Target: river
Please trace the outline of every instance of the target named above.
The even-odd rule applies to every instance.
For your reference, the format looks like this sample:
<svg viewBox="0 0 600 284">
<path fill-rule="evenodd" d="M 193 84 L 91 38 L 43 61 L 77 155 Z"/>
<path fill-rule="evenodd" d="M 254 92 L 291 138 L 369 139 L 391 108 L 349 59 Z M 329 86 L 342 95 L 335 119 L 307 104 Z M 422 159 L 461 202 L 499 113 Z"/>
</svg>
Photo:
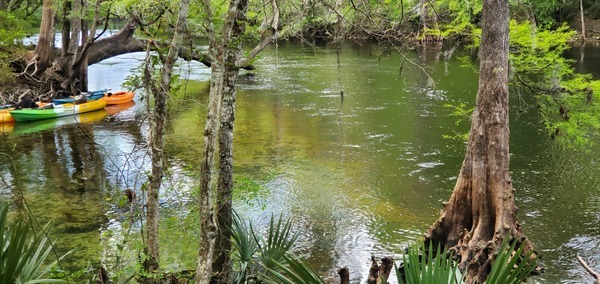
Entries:
<svg viewBox="0 0 600 284">
<path fill-rule="evenodd" d="M 235 167 L 238 185 L 244 185 L 236 195 L 235 206 L 239 214 L 260 228 L 266 227 L 270 216 L 283 214 L 294 221 L 294 230 L 301 233 L 297 250 L 305 255 L 318 272 L 332 281 L 338 268 L 349 267 L 353 284 L 366 280 L 370 256 L 393 256 L 397 259 L 405 246 L 419 237 L 437 218 L 454 185 L 465 151 L 464 140 L 443 138 L 468 131 L 468 121 L 457 124 L 447 104 L 473 106 L 477 88 L 477 72 L 460 64 L 459 57 L 468 55 L 460 49 L 444 51 L 416 49 L 401 56 L 375 45 L 344 45 L 339 51 L 323 46 L 314 48 L 282 42 L 262 53 L 253 73 L 243 72 L 238 82 L 237 112 L 235 134 Z M 94 267 L 101 261 L 110 267 L 118 266 L 115 255 L 127 255 L 127 249 L 119 251 L 125 239 L 134 244 L 140 224 L 129 222 L 129 212 L 123 202 L 123 189 L 132 187 L 140 195 L 150 167 L 143 92 L 138 91 L 137 103 L 84 116 L 36 123 L 5 126 L 1 139 L 0 198 L 14 200 L 11 190 L 24 193 L 27 203 L 42 222 L 51 222 L 60 252 L 77 249 L 66 261 L 69 269 Z M 533 279 L 540 283 L 582 283 L 591 280 L 574 258 L 578 253 L 597 269 L 600 264 L 600 145 L 591 146 L 588 152 L 565 149 L 547 138 L 541 129 L 535 106 L 528 94 L 512 91 L 511 96 L 511 170 L 520 220 L 526 233 L 543 257 L 544 274 Z M 170 169 L 161 197 L 163 212 L 161 232 L 163 266 L 172 269 L 193 268 L 196 254 L 194 197 L 202 139 L 205 94 L 194 91 L 172 115 L 167 142 Z M 90 89 L 109 88 L 116 90 L 140 63 L 143 54 L 138 53 L 110 59 L 89 67 Z M 590 72 L 600 79 L 597 60 L 600 55 L 600 46 L 595 42 L 568 52 L 579 72 Z M 209 80 L 209 69 L 198 64 L 181 62 L 180 77 L 203 81 Z"/>
</svg>

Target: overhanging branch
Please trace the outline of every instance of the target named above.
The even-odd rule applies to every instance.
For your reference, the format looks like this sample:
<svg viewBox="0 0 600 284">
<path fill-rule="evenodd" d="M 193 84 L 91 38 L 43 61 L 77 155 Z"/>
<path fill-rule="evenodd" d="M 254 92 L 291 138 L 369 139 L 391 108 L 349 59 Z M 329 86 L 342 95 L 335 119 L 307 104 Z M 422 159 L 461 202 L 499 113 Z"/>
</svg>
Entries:
<svg viewBox="0 0 600 284">
<path fill-rule="evenodd" d="M 270 44 L 276 41 L 278 34 L 279 9 L 276 0 L 271 0 L 271 4 L 273 11 L 273 16 L 270 20 L 270 24 L 263 32 L 261 41 L 252 49 L 247 58 L 240 59 L 239 67 L 248 70 L 254 70 L 254 67 L 249 63 L 254 60 L 259 53 Z"/>
</svg>

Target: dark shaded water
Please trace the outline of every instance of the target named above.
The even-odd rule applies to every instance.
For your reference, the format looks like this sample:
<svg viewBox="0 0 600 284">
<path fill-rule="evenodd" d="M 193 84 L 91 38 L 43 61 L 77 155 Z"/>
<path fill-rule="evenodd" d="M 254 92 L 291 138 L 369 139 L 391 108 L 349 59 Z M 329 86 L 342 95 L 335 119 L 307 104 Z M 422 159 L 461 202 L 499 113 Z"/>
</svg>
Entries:
<svg viewBox="0 0 600 284">
<path fill-rule="evenodd" d="M 418 238 L 438 216 L 442 204 L 450 195 L 464 155 L 464 142 L 442 137 L 468 131 L 467 123 L 456 125 L 447 105 L 474 104 L 477 85 L 477 73 L 456 61 L 461 51 L 438 53 L 433 50 L 419 50 L 402 57 L 379 50 L 376 46 L 344 47 L 339 54 L 327 48 L 310 49 L 291 44 L 281 44 L 263 54 L 253 75 L 243 75 L 239 81 L 235 150 L 236 174 L 264 181 L 267 189 L 251 196 L 238 195 L 236 206 L 241 215 L 265 227 L 271 213 L 291 216 L 302 235 L 299 248 L 323 276 L 332 277 L 338 267 L 349 266 L 353 281 L 365 280 L 371 256 L 398 255 L 409 242 Z M 97 114 L 93 117 L 23 125 L 17 124 L 1 138 L 3 155 L 0 159 L 4 188 L 0 185 L 0 197 L 11 199 L 10 189 L 22 190 L 35 213 L 43 220 L 52 220 L 60 237 L 58 244 L 63 251 L 76 247 L 80 248 L 71 261 L 74 268 L 103 261 L 112 264 L 115 249 L 123 237 L 127 213 L 120 205 L 122 189 L 129 187 L 139 190 L 148 171 L 147 130 L 144 121 L 144 102 L 138 102 L 123 110 Z M 582 283 L 590 278 L 576 262 L 575 255 L 580 253 L 593 267 L 600 267 L 600 154 L 598 145 L 591 147 L 589 152 L 565 150 L 549 141 L 540 130 L 535 108 L 527 94 L 513 91 L 511 121 L 511 167 L 520 219 L 526 232 L 543 255 L 547 273 L 535 279 L 542 283 Z M 168 232 L 163 243 L 172 253 L 162 253 L 164 263 L 174 268 L 193 267 L 196 254 L 193 225 L 186 222 L 194 185 L 195 163 L 201 153 L 204 101 L 201 95 L 196 103 L 188 103 L 174 115 L 168 145 L 172 174 L 168 176 L 161 201 L 164 209 L 163 230 Z M 139 62 L 139 53 L 105 61 L 90 68 L 91 89 L 107 87 L 116 89 Z M 594 56 L 599 57 L 600 46 L 588 43 L 585 47 L 573 49 L 569 56 L 582 61 L 574 63 L 578 70 L 600 75 Z M 208 68 L 183 63 L 180 74 L 198 80 L 208 80 Z M 407 60 L 423 65 L 430 78 Z"/>
</svg>

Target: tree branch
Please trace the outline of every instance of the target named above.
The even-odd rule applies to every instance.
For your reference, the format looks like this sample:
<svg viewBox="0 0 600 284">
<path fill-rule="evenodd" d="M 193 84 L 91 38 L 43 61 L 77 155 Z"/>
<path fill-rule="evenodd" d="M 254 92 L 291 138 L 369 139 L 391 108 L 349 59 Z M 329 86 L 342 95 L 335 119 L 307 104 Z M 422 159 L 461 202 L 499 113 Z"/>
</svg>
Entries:
<svg viewBox="0 0 600 284">
<path fill-rule="evenodd" d="M 146 51 L 147 45 L 147 40 L 138 39 L 134 37 L 134 32 L 140 24 L 139 20 L 134 17 L 129 20 L 119 32 L 112 36 L 95 41 L 88 49 L 88 65 L 92 65 L 106 59 L 116 56 L 129 53 L 136 52 Z M 211 60 L 208 55 L 199 52 L 191 48 L 181 47 L 178 56 L 187 61 L 197 61 L 208 67 L 211 67 Z M 239 67 L 246 70 L 253 70 L 256 68 L 249 62 L 258 54 L 258 50 L 252 57 L 240 60 Z M 270 37 L 271 42 L 276 38 L 276 29 L 275 34 Z M 158 42 L 158 46 L 166 46 L 166 45 Z M 273 24 L 277 24 L 277 19 L 274 18 Z M 268 43 L 261 47 L 264 49 Z"/>
<path fill-rule="evenodd" d="M 132 52 L 144 51 L 146 47 L 146 42 L 141 40 L 135 39 L 133 35 L 139 24 L 135 18 L 131 18 L 118 33 L 110 37 L 104 38 L 97 41 L 88 49 L 88 64 L 91 65 L 111 57 Z"/>
<path fill-rule="evenodd" d="M 595 278 L 596 282 L 594 283 L 599 284 L 600 284 L 600 273 L 596 272 L 578 255 L 577 254 L 577 258 L 579 262 L 589 274 L 590 274 Z"/>
<path fill-rule="evenodd" d="M 273 11 L 273 16 L 271 19 L 271 24 L 266 30 L 262 32 L 262 38 L 258 45 L 253 48 L 248 57 L 240 60 L 239 67 L 248 70 L 253 70 L 254 68 L 250 63 L 265 47 L 274 42 L 275 42 L 278 36 L 279 9 L 276 0 L 271 0 L 271 3 Z"/>
</svg>

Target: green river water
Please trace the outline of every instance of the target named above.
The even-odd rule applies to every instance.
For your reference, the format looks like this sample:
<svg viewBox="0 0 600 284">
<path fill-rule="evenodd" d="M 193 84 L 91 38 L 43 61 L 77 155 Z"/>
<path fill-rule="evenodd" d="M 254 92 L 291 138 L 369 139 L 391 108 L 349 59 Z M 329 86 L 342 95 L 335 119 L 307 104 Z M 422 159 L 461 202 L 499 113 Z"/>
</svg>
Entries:
<svg viewBox="0 0 600 284">
<path fill-rule="evenodd" d="M 464 155 L 465 141 L 442 137 L 468 131 L 468 121 L 457 125 L 447 104 L 473 106 L 477 88 L 477 72 L 461 65 L 457 58 L 467 54 L 458 49 L 442 52 L 435 50 L 415 50 L 402 57 L 393 53 L 389 54 L 375 45 L 343 46 L 339 52 L 326 47 L 311 48 L 287 43 L 280 43 L 262 54 L 252 75 L 244 72 L 238 82 L 237 113 L 234 144 L 236 175 L 258 181 L 264 187 L 256 192 L 247 190 L 236 195 L 236 211 L 260 227 L 265 227 L 271 214 L 290 216 L 301 235 L 298 249 L 322 275 L 333 281 L 338 267 L 349 266 L 353 283 L 366 280 L 371 255 L 397 257 L 409 242 L 418 238 L 438 217 L 443 201 L 449 198 Z M 65 261 L 68 268 L 95 267 L 100 261 L 114 265 L 114 249 L 121 240 L 128 214 L 122 205 L 122 190 L 132 188 L 139 192 L 150 168 L 145 104 L 139 91 L 136 103 L 79 117 L 26 124 L 5 125 L 0 141 L 1 161 L 0 199 L 14 201 L 12 190 L 22 192 L 33 211 L 43 223 L 51 221 L 60 251 L 77 250 Z M 589 151 L 566 150 L 547 138 L 541 130 L 535 107 L 528 93 L 512 90 L 511 95 L 511 169 L 520 220 L 528 236 L 543 256 L 546 272 L 533 280 L 540 283 L 582 283 L 591 280 L 574 258 L 578 253 L 600 270 L 600 146 L 591 146 Z M 170 170 L 161 198 L 163 217 L 162 264 L 172 269 L 193 268 L 196 254 L 193 205 L 198 161 L 201 154 L 205 94 L 190 94 L 184 104 L 173 113 L 167 140 Z M 138 65 L 143 54 L 133 54 L 110 59 L 90 67 L 90 87 L 119 89 L 125 77 Z M 583 47 L 576 47 L 569 53 L 578 71 L 592 73 L 599 77 L 600 44 L 589 43 Z M 181 63 L 180 76 L 202 81 L 208 80 L 210 69 L 196 64 Z M 422 66 L 428 75 L 414 65 L 409 60 Z"/>
</svg>

